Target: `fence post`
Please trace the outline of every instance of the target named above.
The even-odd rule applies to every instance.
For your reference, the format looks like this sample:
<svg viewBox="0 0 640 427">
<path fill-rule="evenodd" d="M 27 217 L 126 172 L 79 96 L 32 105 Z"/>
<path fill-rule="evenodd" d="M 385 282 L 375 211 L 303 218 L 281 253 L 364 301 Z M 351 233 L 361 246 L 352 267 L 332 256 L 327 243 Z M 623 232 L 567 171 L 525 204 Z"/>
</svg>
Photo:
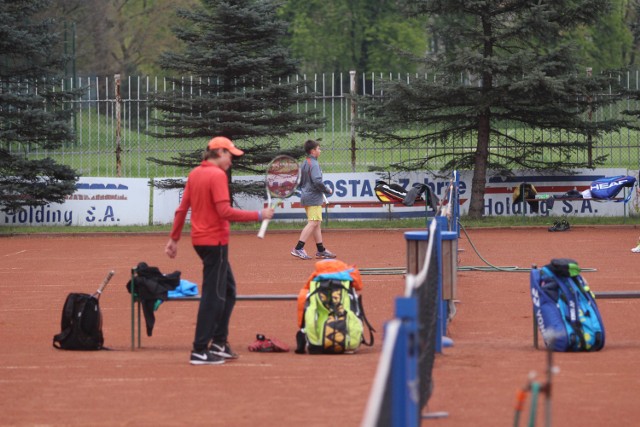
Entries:
<svg viewBox="0 0 640 427">
<path fill-rule="evenodd" d="M 587 143 L 588 167 L 593 167 L 593 144 L 591 130 L 590 130 L 587 136 Z M 587 97 L 588 104 L 588 119 L 591 124 L 592 121 L 592 112 L 593 114 L 592 105 L 592 98 L 589 94 Z M 586 70 L 586 74 L 588 78 L 592 78 L 592 68 L 587 66 Z"/>
<path fill-rule="evenodd" d="M 115 91 L 116 101 L 115 105 L 116 127 L 116 147 L 115 151 L 116 157 L 116 176 L 121 178 L 122 169 L 121 154 L 122 150 L 121 143 L 121 96 L 120 91 L 121 81 L 120 74 L 114 74 L 115 86 Z"/>
<path fill-rule="evenodd" d="M 351 117 L 351 125 L 350 129 L 351 133 L 351 158 L 352 172 L 356 172 L 356 141 L 355 122 L 357 110 L 356 109 L 356 103 L 355 99 L 356 93 L 356 80 L 355 78 L 356 74 L 356 70 L 350 70 L 350 89 Z"/>
</svg>

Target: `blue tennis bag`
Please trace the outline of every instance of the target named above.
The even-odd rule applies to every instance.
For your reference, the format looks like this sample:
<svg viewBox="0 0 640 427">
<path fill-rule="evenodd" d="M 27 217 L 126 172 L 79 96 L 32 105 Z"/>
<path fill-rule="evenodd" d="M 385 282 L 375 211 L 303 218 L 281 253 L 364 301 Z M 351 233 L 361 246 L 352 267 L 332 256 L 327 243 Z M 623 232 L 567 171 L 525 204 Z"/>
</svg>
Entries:
<svg viewBox="0 0 640 427">
<path fill-rule="evenodd" d="M 605 343 L 605 331 L 602 319 L 593 294 L 586 281 L 580 274 L 580 268 L 575 260 L 563 258 L 551 259 L 551 263 L 539 269 L 532 268 L 530 278 L 530 284 L 534 318 L 547 348 L 561 352 L 596 351 L 601 350 Z"/>
<path fill-rule="evenodd" d="M 636 182 L 636 177 L 620 175 L 618 176 L 600 178 L 592 182 L 590 188 L 592 198 L 597 199 L 602 199 L 607 200 L 616 197 L 621 190 L 626 187 L 633 187 Z M 619 201 L 628 202 L 633 192 L 630 190 L 624 200 L 617 200 Z"/>
</svg>

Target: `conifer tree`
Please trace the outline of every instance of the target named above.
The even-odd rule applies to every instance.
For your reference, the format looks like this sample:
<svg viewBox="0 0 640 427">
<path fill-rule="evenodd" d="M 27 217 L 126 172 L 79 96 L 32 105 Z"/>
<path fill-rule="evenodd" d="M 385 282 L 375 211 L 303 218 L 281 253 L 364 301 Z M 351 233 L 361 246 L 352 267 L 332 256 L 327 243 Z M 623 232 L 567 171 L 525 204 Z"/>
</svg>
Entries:
<svg viewBox="0 0 640 427">
<path fill-rule="evenodd" d="M 605 159 L 579 155 L 590 149 L 601 133 L 617 129 L 623 122 L 611 120 L 590 121 L 588 112 L 614 101 L 614 96 L 595 96 L 609 91 L 611 82 L 607 75 L 588 75 L 585 68 L 590 64 L 579 64 L 574 46 L 563 36 L 573 28 L 595 22 L 596 18 L 609 10 L 610 1 L 604 0 L 405 0 L 406 12 L 423 15 L 431 26 L 436 44 L 433 52 L 420 59 L 429 77 L 410 82 L 391 82 L 383 88 L 383 98 L 365 100 L 365 121 L 361 121 L 361 134 L 382 143 L 427 147 L 447 147 L 436 156 L 409 160 L 404 166 L 414 169 L 435 169 L 429 165 L 436 163 L 440 171 L 473 170 L 469 217 L 483 217 L 485 187 L 489 170 L 508 175 L 515 169 L 570 171 L 574 168 L 597 167 Z M 474 150 L 455 150 L 460 141 L 474 141 Z"/>
<path fill-rule="evenodd" d="M 323 122 L 311 111 L 297 111 L 296 104 L 309 98 L 311 94 L 304 81 L 296 79 L 297 65 L 282 42 L 288 25 L 277 17 L 277 3 L 271 0 L 203 0 L 200 6 L 190 10 L 179 10 L 180 24 L 173 29 L 177 37 L 184 45 L 180 49 L 163 54 L 160 63 L 162 68 L 172 73 L 171 81 L 176 90 L 157 94 L 152 105 L 162 113 L 155 123 L 163 130 L 156 135 L 164 138 L 185 139 L 202 138 L 203 148 L 210 137 L 222 135 L 232 139 L 246 154 L 234 161 L 234 170 L 262 173 L 264 167 L 276 154 L 285 153 L 301 156 L 302 149 L 281 150 L 279 139 L 291 134 L 304 134 L 320 126 Z M 201 151 L 179 154 L 169 161 L 152 160 L 157 162 L 189 168 L 198 164 L 201 158 Z M 236 184 L 231 190 L 263 193 L 263 189 L 252 189 Z"/>
<path fill-rule="evenodd" d="M 50 158 L 30 159 L 30 154 L 36 149 L 54 149 L 74 139 L 69 125 L 71 110 L 63 106 L 64 102 L 75 98 L 75 93 L 54 88 L 63 69 L 65 59 L 57 48 L 59 39 L 51 20 L 38 20 L 37 14 L 50 4 L 47 0 L 0 1 L 0 208 L 5 211 L 13 211 L 28 206 L 41 206 L 50 203 L 62 203 L 66 196 L 75 192 L 76 172 L 67 166 L 58 164 Z"/>
</svg>

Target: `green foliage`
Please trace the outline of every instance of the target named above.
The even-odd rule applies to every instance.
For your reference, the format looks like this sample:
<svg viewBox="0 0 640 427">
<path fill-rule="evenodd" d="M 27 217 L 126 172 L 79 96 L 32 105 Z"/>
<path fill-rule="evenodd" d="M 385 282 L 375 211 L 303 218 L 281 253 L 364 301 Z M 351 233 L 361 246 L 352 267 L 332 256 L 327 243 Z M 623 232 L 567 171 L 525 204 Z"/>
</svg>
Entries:
<svg viewBox="0 0 640 427">
<path fill-rule="evenodd" d="M 70 110 L 64 108 L 63 102 L 74 99 L 77 93 L 61 91 L 52 85 L 57 79 L 66 59 L 59 54 L 57 36 L 53 31 L 53 21 L 35 19 L 35 15 L 49 3 L 43 0 L 0 2 L 0 96 L 0 204 L 5 211 L 19 209 L 23 206 L 38 206 L 53 202 L 62 202 L 65 196 L 75 192 L 76 173 L 69 167 L 57 164 L 52 159 L 28 160 L 22 156 L 21 150 L 25 151 L 31 147 L 54 149 L 73 139 L 73 135 L 69 127 Z M 33 86 L 38 87 L 37 92 L 29 89 Z"/>
<path fill-rule="evenodd" d="M 632 45 L 629 54 L 629 66 L 637 66 L 640 61 L 640 56 L 638 56 L 638 52 L 640 49 L 640 3 L 636 0 L 620 0 L 623 4 L 623 19 L 626 26 L 628 27 L 632 37 Z"/>
<path fill-rule="evenodd" d="M 175 19 L 175 7 L 190 7 L 200 1 L 194 0 L 55 0 L 50 8 L 42 11 L 43 16 L 54 18 L 61 23 L 56 30 L 64 34 L 65 51 L 74 55 L 74 67 L 81 76 L 111 76 L 117 73 L 124 76 L 143 74 L 159 74 L 160 68 L 155 63 L 161 52 L 176 45 L 176 40 L 170 29 L 171 24 Z"/>
<path fill-rule="evenodd" d="M 3 210 L 8 211 L 18 210 L 25 206 L 39 206 L 51 203 L 63 203 L 66 196 L 72 194 L 75 190 L 76 176 L 73 170 L 64 165 L 56 164 L 52 159 L 34 160 L 28 160 L 9 155 L 4 150 L 0 150 L 0 201 Z"/>
<path fill-rule="evenodd" d="M 382 1 L 376 2 L 365 0 L 290 0 L 284 3 L 281 13 L 290 22 L 291 48 L 294 55 L 303 62 L 303 72 L 338 72 L 346 70 L 356 70 L 360 72 L 371 72 L 383 70 L 393 70 L 413 72 L 417 69 L 415 63 L 401 55 L 394 55 L 394 49 L 401 49 L 411 55 L 422 56 L 426 49 L 427 41 L 425 25 L 421 20 L 401 17 L 395 2 Z"/>
<path fill-rule="evenodd" d="M 151 104 L 163 114 L 152 120 L 161 130 L 150 134 L 162 138 L 203 138 L 203 148 L 210 137 L 221 135 L 230 138 L 245 151 L 245 155 L 235 161 L 234 169 L 241 172 L 262 173 L 263 167 L 277 154 L 284 152 L 299 157 L 303 149 L 282 150 L 279 139 L 293 133 L 308 133 L 323 123 L 313 111 L 298 111 L 295 106 L 311 98 L 311 92 L 304 81 L 289 80 L 297 71 L 297 65 L 282 42 L 288 24 L 277 17 L 277 4 L 272 1 L 240 0 L 223 1 L 211 0 L 202 2 L 202 6 L 189 10 L 182 9 L 177 13 L 182 20 L 173 28 L 177 38 L 184 43 L 184 50 L 163 53 L 160 63 L 163 69 L 182 75 L 190 75 L 193 79 L 169 79 L 176 89 L 154 95 Z M 201 151 L 179 155 L 175 162 L 181 165 L 198 165 Z"/>
<path fill-rule="evenodd" d="M 358 122 L 361 135 L 389 145 L 432 146 L 473 136 L 476 141 L 475 149 L 464 152 L 456 151 L 454 144 L 448 153 L 439 154 L 452 158 L 438 169 L 444 172 L 456 169 L 474 169 L 469 213 L 471 217 L 482 217 L 484 209 L 484 192 L 487 170 L 492 169 L 509 175 L 513 169 L 558 170 L 599 166 L 605 158 L 589 158 L 585 161 L 567 162 L 573 153 L 590 149 L 602 134 L 617 129 L 626 122 L 613 119 L 591 120 L 588 113 L 616 101 L 616 97 L 594 97 L 595 93 L 603 93 L 617 82 L 604 75 L 587 76 L 579 69 L 575 47 L 564 35 L 573 29 L 596 22 L 597 18 L 609 11 L 610 2 L 602 0 L 562 1 L 533 3 L 527 0 L 477 0 L 421 1 L 408 0 L 403 2 L 407 12 L 421 14 L 431 19 L 436 47 L 421 63 L 432 75 L 408 84 L 402 81 L 390 81 L 382 87 L 383 98 L 362 98 L 364 118 Z M 517 128 L 542 130 L 552 138 L 523 137 L 526 133 L 504 133 L 504 123 Z M 431 158 L 426 157 L 398 165 L 410 169 L 430 169 Z M 554 156 L 544 156 L 551 151 Z"/>
<path fill-rule="evenodd" d="M 429 16 L 425 18 L 401 16 L 399 6 L 406 1 L 333 0 L 283 0 L 277 12 L 290 23 L 288 44 L 294 57 L 301 61 L 300 71 L 308 74 L 317 73 L 344 72 L 353 69 L 362 72 L 398 71 L 409 72 L 419 71 L 417 64 L 404 55 L 397 55 L 388 49 L 394 47 L 416 56 L 423 56 L 430 45 L 436 50 L 447 42 L 435 33 L 425 34 L 427 28 L 435 25 L 440 18 Z M 196 0 L 55 0 L 54 6 L 42 11 L 43 16 L 52 17 L 67 24 L 67 51 L 75 50 L 78 74 L 83 75 L 109 76 L 119 72 L 123 75 L 158 74 L 160 70 L 156 62 L 162 51 L 179 49 L 174 32 L 170 31 L 176 8 L 191 9 L 202 2 Z M 593 24 L 584 24 L 574 29 L 565 31 L 563 37 L 578 44 L 581 67 L 593 67 L 594 71 L 638 65 L 637 54 L 640 47 L 640 6 L 637 0 L 611 0 L 612 10 L 601 13 Z M 577 16 L 572 7 L 567 7 L 567 16 Z M 75 38 L 72 42 L 72 25 L 77 29 Z"/>
<path fill-rule="evenodd" d="M 596 22 L 589 26 L 580 26 L 570 33 L 570 38 L 574 40 L 579 47 L 578 57 L 581 64 L 585 67 L 592 67 L 594 73 L 625 68 L 632 62 L 633 35 L 629 26 L 625 23 L 624 14 L 627 0 L 613 0 L 611 4 L 611 11 L 598 16 Z"/>
<path fill-rule="evenodd" d="M 115 141 L 112 137 L 114 133 L 110 118 L 100 113 L 98 108 L 86 107 L 86 103 L 76 113 L 78 140 L 58 150 L 40 151 L 29 151 L 28 158 L 33 159 L 49 157 L 78 171 L 82 176 L 116 176 L 116 160 L 114 154 Z M 184 177 L 192 165 L 164 167 L 146 160 L 149 156 L 164 160 L 174 159 L 179 151 L 187 153 L 202 149 L 203 138 L 183 139 L 167 148 L 171 142 L 142 134 L 144 126 L 124 125 L 121 134 L 125 150 L 121 157 L 122 177 Z M 395 171 L 394 163 L 405 163 L 417 158 L 428 156 L 430 169 L 436 170 L 456 156 L 458 152 L 472 151 L 477 136 L 470 133 L 465 139 L 453 139 L 410 149 L 388 149 L 368 139 L 358 138 L 356 172 L 369 172 L 374 167 L 381 168 L 375 170 Z M 337 120 L 342 113 L 327 109 L 328 124 L 333 117 L 337 124 L 315 132 L 313 137 L 323 140 L 324 155 L 323 170 L 327 173 L 352 172 L 350 152 L 351 135 L 348 127 L 341 127 Z M 638 169 L 638 145 L 640 134 L 637 130 L 625 129 L 608 133 L 594 146 L 593 157 L 607 157 L 602 167 Z M 505 122 L 499 124 L 504 134 L 523 139 L 557 142 L 553 135 L 548 135 L 544 129 L 530 129 Z M 619 102 L 616 106 L 594 111 L 594 117 L 616 117 L 624 110 L 637 109 L 640 103 L 632 99 Z M 299 147 L 301 141 L 309 136 L 305 134 L 292 134 L 279 140 L 283 148 Z M 556 156 L 551 151 L 542 155 L 552 160 L 572 162 L 587 159 L 587 153 L 575 152 L 569 158 Z M 509 151 L 507 143 L 489 149 Z M 148 111 L 144 108 L 139 111 L 140 117 L 148 117 Z M 129 110 L 134 103 L 123 104 L 123 110 Z M 635 116 L 628 116 L 638 123 L 640 122 Z M 336 111 L 341 111 L 336 104 Z"/>
</svg>

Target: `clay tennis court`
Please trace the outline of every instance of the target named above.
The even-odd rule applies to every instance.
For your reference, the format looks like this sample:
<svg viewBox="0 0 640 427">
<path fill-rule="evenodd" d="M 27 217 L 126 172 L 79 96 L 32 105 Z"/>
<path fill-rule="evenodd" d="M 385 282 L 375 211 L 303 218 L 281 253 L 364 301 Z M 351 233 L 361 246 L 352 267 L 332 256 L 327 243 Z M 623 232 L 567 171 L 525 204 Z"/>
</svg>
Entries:
<svg viewBox="0 0 640 427">
<path fill-rule="evenodd" d="M 141 349 L 131 352 L 130 297 L 125 288 L 132 267 L 142 260 L 167 272 L 180 270 L 184 279 L 199 282 L 201 265 L 186 237 L 180 244 L 178 257 L 172 261 L 163 254 L 166 235 L 112 235 L 0 237 L 0 425 L 204 425 L 229 426 L 332 425 L 359 426 L 381 349 L 383 323 L 393 315 L 394 298 L 403 292 L 403 276 L 365 275 L 363 296 L 367 317 L 378 330 L 374 348 L 363 347 L 357 355 L 329 356 L 253 353 L 246 350 L 258 332 L 294 345 L 296 309 L 295 301 L 238 301 L 232 318 L 230 342 L 241 358 L 221 366 L 189 366 L 197 303 L 163 303 L 157 312 L 153 337 L 143 336 Z M 530 371 L 545 372 L 546 352 L 533 349 L 528 273 L 461 271 L 458 276 L 457 313 L 448 331 L 455 344 L 437 356 L 434 371 L 435 389 L 427 410 L 449 412 L 449 418 L 423 421 L 422 425 L 453 426 L 493 426 L 512 425 L 515 391 L 525 384 Z M 608 336 L 604 351 L 591 354 L 553 354 L 560 371 L 553 379 L 553 424 L 559 426 L 636 426 L 640 417 L 640 376 L 637 365 L 640 352 L 640 299 L 599 301 Z M 615 227 L 573 227 L 570 232 L 550 233 L 544 228 L 478 229 L 466 230 L 482 257 L 494 265 L 528 267 L 533 263 L 542 265 L 554 257 L 572 257 L 585 267 L 599 270 L 583 274 L 595 291 L 640 290 L 640 255 L 629 252 L 640 232 L 633 226 Z M 299 232 L 272 232 L 262 241 L 252 233 L 234 233 L 229 250 L 240 294 L 296 294 L 312 271 L 314 263 L 289 256 Z M 106 344 L 112 351 L 78 352 L 55 350 L 51 344 L 53 335 L 59 332 L 62 306 L 68 292 L 93 293 L 111 268 L 117 272 L 101 299 Z M 326 245 L 344 261 L 365 268 L 397 267 L 406 265 L 403 230 L 347 231 L 324 231 Z M 463 233 L 460 243 L 460 266 L 484 265 Z"/>
</svg>

